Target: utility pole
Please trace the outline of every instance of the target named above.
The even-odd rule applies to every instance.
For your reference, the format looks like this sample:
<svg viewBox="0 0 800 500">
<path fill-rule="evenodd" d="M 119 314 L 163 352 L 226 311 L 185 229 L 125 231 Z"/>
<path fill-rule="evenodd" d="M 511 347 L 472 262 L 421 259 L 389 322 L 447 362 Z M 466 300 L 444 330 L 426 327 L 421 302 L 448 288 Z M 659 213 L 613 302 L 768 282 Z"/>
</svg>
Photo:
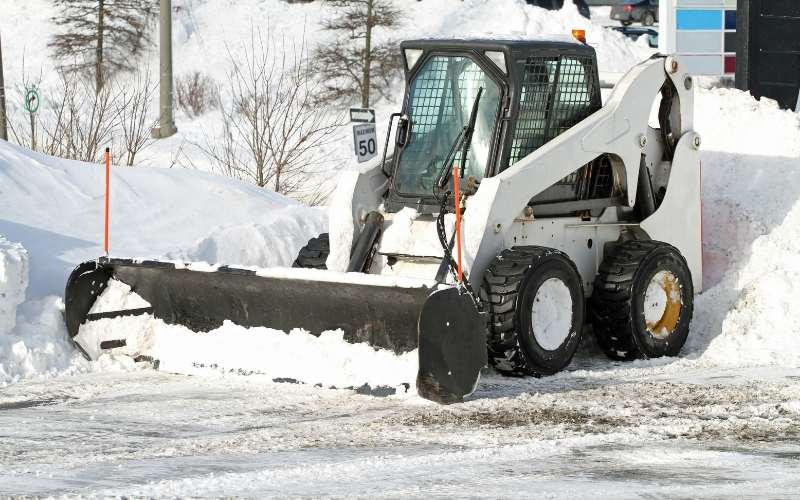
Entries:
<svg viewBox="0 0 800 500">
<path fill-rule="evenodd" d="M 159 126 L 153 129 L 151 133 L 152 137 L 157 139 L 170 137 L 177 132 L 173 117 L 173 85 L 172 62 L 171 4 L 171 0 L 160 0 L 160 39 L 159 43 L 160 49 L 160 115 Z"/>
<path fill-rule="evenodd" d="M 2 42 L 0 38 L 0 139 L 8 141 L 7 122 L 5 91 L 3 70 L 2 47 Z"/>
</svg>

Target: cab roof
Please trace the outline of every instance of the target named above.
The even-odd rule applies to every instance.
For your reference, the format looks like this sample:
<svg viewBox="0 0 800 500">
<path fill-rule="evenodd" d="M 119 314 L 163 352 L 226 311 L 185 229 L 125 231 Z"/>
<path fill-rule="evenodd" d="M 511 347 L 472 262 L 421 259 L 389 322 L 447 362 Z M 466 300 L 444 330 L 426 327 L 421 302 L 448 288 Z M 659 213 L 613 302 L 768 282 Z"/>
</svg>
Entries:
<svg viewBox="0 0 800 500">
<path fill-rule="evenodd" d="M 529 53 L 533 51 L 545 49 L 554 50 L 564 50 L 572 53 L 579 52 L 584 52 L 588 55 L 595 52 L 591 46 L 582 43 L 568 35 L 529 36 L 523 37 L 513 37 L 505 36 L 496 38 L 484 35 L 480 37 L 470 38 L 428 38 L 403 41 L 400 45 L 402 49 L 412 48 L 427 50 L 460 50 L 464 51 L 475 50 L 501 50 L 513 53 Z"/>
</svg>

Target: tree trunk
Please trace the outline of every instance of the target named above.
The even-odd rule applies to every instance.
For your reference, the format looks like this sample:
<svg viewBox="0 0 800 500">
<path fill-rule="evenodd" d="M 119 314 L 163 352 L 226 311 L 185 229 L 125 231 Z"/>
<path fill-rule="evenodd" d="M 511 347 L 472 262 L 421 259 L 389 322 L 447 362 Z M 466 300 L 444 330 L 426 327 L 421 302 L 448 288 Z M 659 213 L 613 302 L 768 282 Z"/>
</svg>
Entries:
<svg viewBox="0 0 800 500">
<path fill-rule="evenodd" d="M 4 82 L 2 52 L 2 45 L 0 40 L 0 139 L 8 141 L 6 107 Z"/>
<path fill-rule="evenodd" d="M 96 81 L 96 94 L 99 94 L 103 85 L 103 51 L 104 31 L 105 29 L 104 24 L 105 0 L 98 0 L 98 11 L 97 34 L 96 59 L 95 63 Z"/>
<path fill-rule="evenodd" d="M 373 24 L 373 10 L 374 0 L 367 0 L 367 7 L 366 31 L 365 42 L 365 51 L 363 68 L 362 87 L 362 108 L 368 108 L 370 104 L 370 89 L 371 61 L 372 57 L 371 50 L 371 39 Z"/>
</svg>

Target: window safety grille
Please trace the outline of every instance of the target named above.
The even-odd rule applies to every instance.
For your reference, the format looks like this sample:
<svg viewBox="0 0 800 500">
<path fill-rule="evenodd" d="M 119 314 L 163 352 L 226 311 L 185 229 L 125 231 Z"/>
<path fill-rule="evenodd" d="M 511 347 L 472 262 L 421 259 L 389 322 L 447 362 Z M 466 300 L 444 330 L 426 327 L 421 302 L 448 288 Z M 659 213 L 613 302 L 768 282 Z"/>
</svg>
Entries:
<svg viewBox="0 0 800 500">
<path fill-rule="evenodd" d="M 593 58 L 573 55 L 558 56 L 533 56 L 527 58 L 522 69 L 523 76 L 521 85 L 518 117 L 508 164 L 512 165 L 587 117 L 601 107 L 594 96 L 598 95 Z M 605 163 L 592 169 L 586 166 L 569 175 L 535 198 L 536 202 L 559 201 L 598 197 L 608 192 L 612 181 L 610 167 Z"/>
<path fill-rule="evenodd" d="M 555 57 L 545 56 L 528 57 L 524 65 L 517 125 L 513 140 L 509 164 L 515 163 L 588 116 L 599 108 L 599 103 L 593 102 L 597 84 L 594 80 L 594 63 L 592 57 L 568 56 Z"/>
</svg>

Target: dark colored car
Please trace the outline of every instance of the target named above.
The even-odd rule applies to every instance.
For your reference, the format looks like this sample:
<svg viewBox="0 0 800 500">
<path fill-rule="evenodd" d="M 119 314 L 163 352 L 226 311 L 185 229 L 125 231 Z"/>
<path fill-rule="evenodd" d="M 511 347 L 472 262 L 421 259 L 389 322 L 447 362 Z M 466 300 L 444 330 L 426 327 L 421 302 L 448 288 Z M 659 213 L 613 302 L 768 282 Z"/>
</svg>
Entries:
<svg viewBox="0 0 800 500">
<path fill-rule="evenodd" d="M 621 3 L 614 5 L 611 10 L 610 19 L 620 21 L 623 26 L 629 26 L 635 22 L 639 22 L 646 26 L 651 26 L 658 21 L 659 5 L 658 0 L 626 0 Z"/>
<path fill-rule="evenodd" d="M 609 28 L 613 30 L 617 31 L 630 38 L 635 41 L 639 39 L 642 35 L 647 37 L 649 47 L 654 48 L 658 48 L 658 31 L 652 28 L 638 27 L 617 26 Z"/>
<path fill-rule="evenodd" d="M 562 8 L 565 0 L 526 0 L 527 3 L 550 10 L 558 10 Z M 580 14 L 587 19 L 590 18 L 590 12 L 589 7 L 585 0 L 572 0 L 577 7 Z"/>
</svg>

